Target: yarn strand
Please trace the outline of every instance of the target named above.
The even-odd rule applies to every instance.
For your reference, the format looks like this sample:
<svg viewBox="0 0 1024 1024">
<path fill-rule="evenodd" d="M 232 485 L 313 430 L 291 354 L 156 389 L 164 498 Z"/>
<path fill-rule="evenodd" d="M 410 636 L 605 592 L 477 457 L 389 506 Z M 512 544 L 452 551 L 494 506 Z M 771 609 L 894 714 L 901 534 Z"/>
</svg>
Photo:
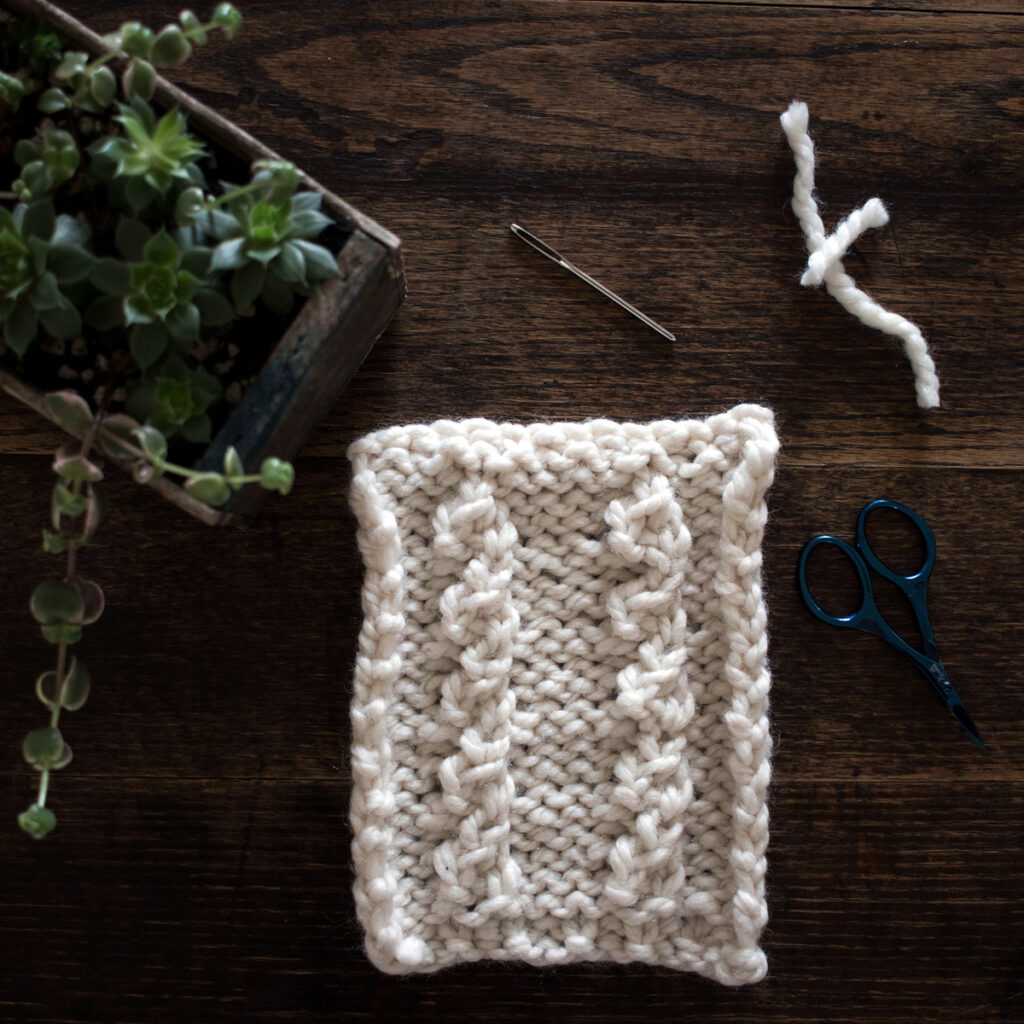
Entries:
<svg viewBox="0 0 1024 1024">
<path fill-rule="evenodd" d="M 837 226 L 833 234 L 827 236 L 814 196 L 814 145 L 808 133 L 809 114 L 806 103 L 793 101 L 780 120 L 795 159 L 797 171 L 794 180 L 792 206 L 804 233 L 809 254 L 807 266 L 800 283 L 812 287 L 824 284 L 826 288 L 848 312 L 865 324 L 900 339 L 915 375 L 915 387 L 918 405 L 925 409 L 939 406 L 939 380 L 925 340 L 917 326 L 902 316 L 887 310 L 857 286 L 853 278 L 845 270 L 842 260 L 851 245 L 865 230 L 886 225 L 890 217 L 881 199 L 872 198 L 855 210 Z"/>
</svg>

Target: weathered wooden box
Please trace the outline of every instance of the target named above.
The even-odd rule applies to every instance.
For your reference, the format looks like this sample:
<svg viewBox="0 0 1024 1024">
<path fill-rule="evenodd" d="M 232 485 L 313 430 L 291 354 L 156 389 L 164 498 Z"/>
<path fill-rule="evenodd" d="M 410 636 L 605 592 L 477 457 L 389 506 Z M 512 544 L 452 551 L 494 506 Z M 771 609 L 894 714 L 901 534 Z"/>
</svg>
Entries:
<svg viewBox="0 0 1024 1024">
<path fill-rule="evenodd" d="M 219 469 L 228 446 L 235 445 L 248 472 L 256 471 L 265 456 L 293 457 L 339 395 L 396 312 L 406 293 L 399 239 L 303 173 L 303 186 L 324 193 L 323 211 L 350 232 L 337 256 L 340 275 L 327 281 L 314 296 L 306 300 L 257 377 L 198 463 L 199 468 Z M 154 100 L 161 107 L 177 106 L 186 114 L 192 131 L 248 162 L 257 159 L 282 159 L 272 150 L 181 89 L 159 77 Z M 247 485 L 220 509 L 203 504 L 165 477 L 150 484 L 175 504 L 207 523 L 248 525 L 269 494 L 257 485 Z M 0 0 L 0 7 L 45 22 L 83 50 L 99 55 L 108 51 L 101 37 L 46 0 Z M 41 391 L 0 367 L 0 387 L 52 420 Z"/>
</svg>

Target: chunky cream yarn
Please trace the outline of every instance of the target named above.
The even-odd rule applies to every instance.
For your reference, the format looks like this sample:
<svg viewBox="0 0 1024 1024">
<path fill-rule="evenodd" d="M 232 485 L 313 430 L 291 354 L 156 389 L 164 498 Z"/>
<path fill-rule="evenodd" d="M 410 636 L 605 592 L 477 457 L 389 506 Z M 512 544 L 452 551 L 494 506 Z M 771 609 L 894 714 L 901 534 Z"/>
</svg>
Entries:
<svg viewBox="0 0 1024 1024">
<path fill-rule="evenodd" d="M 386 429 L 358 440 L 349 450 L 354 472 L 351 496 L 366 573 L 352 712 L 355 896 L 370 958 L 381 970 L 402 974 L 487 958 L 546 965 L 582 961 L 644 962 L 700 972 L 728 985 L 758 981 L 767 968 L 758 940 L 767 916 L 764 889 L 769 763 L 767 638 L 760 549 L 777 443 L 769 410 L 747 404 L 705 420 L 507 425 L 479 419 Z"/>
</svg>

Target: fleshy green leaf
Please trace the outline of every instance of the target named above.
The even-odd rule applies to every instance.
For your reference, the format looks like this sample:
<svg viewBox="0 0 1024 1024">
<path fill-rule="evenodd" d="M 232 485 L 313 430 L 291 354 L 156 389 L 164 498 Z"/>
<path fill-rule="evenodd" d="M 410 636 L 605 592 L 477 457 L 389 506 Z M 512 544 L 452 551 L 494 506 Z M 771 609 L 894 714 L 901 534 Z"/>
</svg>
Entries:
<svg viewBox="0 0 1024 1024">
<path fill-rule="evenodd" d="M 229 40 L 234 39 L 242 25 L 242 16 L 239 10 L 231 3 L 222 2 L 217 5 L 211 17 L 211 23 L 222 29 Z"/>
<path fill-rule="evenodd" d="M 158 66 L 169 67 L 177 66 L 185 62 L 191 54 L 191 45 L 180 27 L 176 25 L 169 24 L 159 31 L 155 39 L 149 55 L 152 63 Z"/>
<path fill-rule="evenodd" d="M 299 239 L 292 243 L 302 254 L 305 260 L 307 279 L 311 281 L 323 280 L 339 274 L 339 269 L 335 257 L 325 248 L 309 241 Z"/>
<path fill-rule="evenodd" d="M 260 295 L 262 291 L 266 274 L 266 267 L 262 264 L 254 262 L 247 264 L 233 273 L 231 283 L 231 295 L 237 309 L 242 309 L 252 304 Z"/>
<path fill-rule="evenodd" d="M 162 229 L 146 243 L 144 250 L 144 258 L 146 262 L 176 267 L 180 261 L 180 251 L 167 231 Z"/>
<path fill-rule="evenodd" d="M 47 393 L 45 397 L 47 406 L 59 424 L 71 434 L 83 434 L 91 427 L 93 419 L 93 413 L 87 401 L 79 394 L 70 390 Z"/>
<path fill-rule="evenodd" d="M 55 456 L 53 464 L 53 469 L 62 479 L 83 482 L 96 482 L 102 479 L 103 475 L 99 467 L 83 456 L 76 450 L 78 446 L 75 441 L 67 445 L 62 446 Z"/>
<path fill-rule="evenodd" d="M 53 187 L 53 176 L 50 172 L 50 168 L 40 160 L 33 160 L 31 164 L 26 164 L 21 170 L 21 178 L 22 186 L 37 197 L 44 195 Z"/>
<path fill-rule="evenodd" d="M 180 428 L 180 433 L 184 439 L 192 443 L 209 444 L 212 434 L 212 424 L 209 416 L 204 413 L 189 418 Z"/>
<path fill-rule="evenodd" d="M 291 310 L 293 303 L 293 291 L 290 285 L 282 280 L 271 268 L 267 270 L 261 295 L 261 299 L 270 310 L 281 315 L 285 315 Z"/>
<path fill-rule="evenodd" d="M 18 816 L 19 826 L 31 837 L 38 840 L 43 838 L 55 828 L 57 823 L 56 817 L 50 809 L 34 804 Z"/>
<path fill-rule="evenodd" d="M 42 239 L 50 239 L 54 232 L 56 224 L 56 215 L 52 200 L 42 198 L 27 205 L 21 227 L 23 237 L 35 236 Z"/>
<path fill-rule="evenodd" d="M 42 635 L 50 644 L 73 644 L 78 642 L 82 635 L 82 627 L 76 624 L 58 623 L 50 625 L 41 626 Z"/>
<path fill-rule="evenodd" d="M 286 283 L 305 285 L 305 259 L 303 254 L 292 242 L 284 242 L 281 247 L 281 251 L 273 263 L 271 269 Z"/>
<path fill-rule="evenodd" d="M 53 726 L 48 726 L 31 731 L 25 738 L 23 745 L 23 754 L 25 759 L 29 764 L 39 768 L 48 767 L 54 762 L 59 759 L 63 751 L 64 739 L 59 729 Z"/>
<path fill-rule="evenodd" d="M 245 238 L 233 238 L 222 242 L 214 248 L 210 266 L 211 271 L 218 271 L 238 269 L 244 267 L 246 260 L 244 250 Z"/>
<path fill-rule="evenodd" d="M 179 19 L 182 27 L 187 34 L 191 42 L 198 45 L 204 45 L 207 41 L 207 34 L 204 29 L 200 20 L 192 10 L 184 10 L 180 12 Z"/>
<path fill-rule="evenodd" d="M 91 624 L 98 620 L 105 607 L 105 595 L 99 584 L 81 577 L 76 577 L 73 585 L 83 600 L 83 609 L 79 624 L 86 625 Z"/>
<path fill-rule="evenodd" d="M 178 304 L 166 317 L 166 326 L 173 338 L 182 342 L 195 342 L 199 340 L 201 320 L 199 310 L 192 302 Z"/>
<path fill-rule="evenodd" d="M 135 429 L 133 433 L 148 458 L 160 461 L 165 459 L 167 454 L 167 439 L 160 431 L 151 426 L 142 426 Z"/>
<path fill-rule="evenodd" d="M 131 274 L 131 266 L 126 262 L 108 257 L 104 257 L 96 261 L 89 273 L 89 279 L 96 288 L 105 293 L 115 296 L 126 296 L 130 290 Z"/>
<path fill-rule="evenodd" d="M 143 262 L 145 248 L 151 237 L 151 232 L 142 222 L 134 218 L 122 216 L 119 220 L 115 233 L 115 244 L 125 259 L 131 262 Z"/>
<path fill-rule="evenodd" d="M 210 288 L 203 288 L 196 292 L 193 302 L 198 307 L 203 326 L 216 327 L 223 326 L 235 319 L 236 315 L 235 309 L 227 299 L 220 293 Z"/>
<path fill-rule="evenodd" d="M 97 435 L 97 443 L 105 453 L 115 458 L 126 458 L 129 453 L 116 439 L 120 439 L 137 448 L 137 441 L 132 432 L 139 427 L 139 423 L 131 417 L 122 413 L 108 415 L 102 419 L 100 429 Z"/>
<path fill-rule="evenodd" d="M 46 331 L 53 337 L 59 340 L 69 340 L 75 337 L 81 332 L 82 324 L 80 315 L 77 310 L 72 304 L 62 297 L 62 303 L 57 307 L 39 312 L 39 319 Z"/>
<path fill-rule="evenodd" d="M 155 92 L 156 78 L 156 71 L 152 64 L 140 57 L 131 61 L 122 76 L 122 85 L 126 96 L 130 98 L 138 97 L 142 99 L 149 100 Z"/>
<path fill-rule="evenodd" d="M 32 595 L 30 602 L 30 609 L 34 618 L 42 625 L 48 625 L 62 623 L 78 623 L 84 610 L 84 604 L 81 596 L 71 584 L 61 580 L 49 580 L 38 585 Z"/>
<path fill-rule="evenodd" d="M 84 494 L 76 494 L 60 481 L 54 486 L 53 503 L 54 508 L 60 515 L 75 518 L 83 513 L 87 509 L 88 499 Z"/>
<path fill-rule="evenodd" d="M 244 475 L 244 468 L 239 454 L 234 446 L 229 446 L 225 453 L 224 460 L 224 472 L 226 476 L 233 477 L 239 477 Z"/>
<path fill-rule="evenodd" d="M 276 490 L 283 495 L 287 495 L 292 488 L 294 480 L 294 467 L 289 463 L 274 457 L 267 457 L 261 465 L 261 486 L 269 490 Z"/>
<path fill-rule="evenodd" d="M 50 710 L 54 710 L 58 705 L 63 709 L 70 711 L 79 710 L 86 702 L 90 689 L 90 679 L 89 674 L 83 663 L 77 658 L 73 658 L 62 689 L 58 680 L 57 672 L 52 670 L 42 673 L 36 680 L 36 693 L 41 702 Z"/>
<path fill-rule="evenodd" d="M 332 223 L 331 219 L 319 211 L 311 209 L 306 209 L 294 213 L 291 219 L 292 235 L 304 238 L 314 238 L 325 228 Z"/>
<path fill-rule="evenodd" d="M 192 496 L 205 503 L 215 507 L 224 504 L 231 496 L 231 490 L 221 474 L 213 473 L 204 473 L 188 479 L 185 483 L 185 488 Z"/>
<path fill-rule="evenodd" d="M 117 82 L 115 76 L 108 66 L 102 66 L 93 70 L 89 78 L 89 92 L 95 102 L 102 108 L 106 108 L 113 102 L 117 92 Z"/>
<path fill-rule="evenodd" d="M 7 346 L 19 356 L 22 356 L 36 335 L 38 324 L 37 314 L 28 301 L 22 301 L 17 303 L 9 317 L 4 322 L 4 339 Z"/>
<path fill-rule="evenodd" d="M 66 94 L 60 89 L 55 86 L 46 90 L 40 97 L 37 104 L 39 111 L 47 115 L 52 115 L 62 110 L 66 109 L 70 106 L 70 102 Z"/>
<path fill-rule="evenodd" d="M 63 553 L 67 547 L 67 540 L 63 535 L 44 528 L 42 532 L 43 542 L 43 549 L 45 553 L 58 554 Z"/>
<path fill-rule="evenodd" d="M 47 266 L 54 273 L 61 284 L 70 284 L 81 280 L 86 277 L 96 260 L 90 253 L 80 246 L 72 244 L 54 244 L 49 247 Z"/>
<path fill-rule="evenodd" d="M 129 340 L 130 348 L 133 357 L 141 369 L 145 370 L 154 363 L 163 355 L 167 348 L 169 337 L 168 331 L 163 323 L 135 323 L 132 327 Z"/>
</svg>

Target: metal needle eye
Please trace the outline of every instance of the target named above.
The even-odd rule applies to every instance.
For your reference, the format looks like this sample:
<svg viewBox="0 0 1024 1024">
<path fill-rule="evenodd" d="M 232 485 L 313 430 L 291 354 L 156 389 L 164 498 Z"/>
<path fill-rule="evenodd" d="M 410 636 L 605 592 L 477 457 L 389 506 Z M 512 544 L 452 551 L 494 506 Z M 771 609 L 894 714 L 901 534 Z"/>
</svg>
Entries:
<svg viewBox="0 0 1024 1024">
<path fill-rule="evenodd" d="M 510 228 L 514 234 L 543 255 L 580 278 L 667 339 L 673 341 L 677 340 L 674 335 L 595 279 L 578 268 L 565 258 L 553 248 L 534 235 L 517 224 L 513 223 Z"/>
</svg>

